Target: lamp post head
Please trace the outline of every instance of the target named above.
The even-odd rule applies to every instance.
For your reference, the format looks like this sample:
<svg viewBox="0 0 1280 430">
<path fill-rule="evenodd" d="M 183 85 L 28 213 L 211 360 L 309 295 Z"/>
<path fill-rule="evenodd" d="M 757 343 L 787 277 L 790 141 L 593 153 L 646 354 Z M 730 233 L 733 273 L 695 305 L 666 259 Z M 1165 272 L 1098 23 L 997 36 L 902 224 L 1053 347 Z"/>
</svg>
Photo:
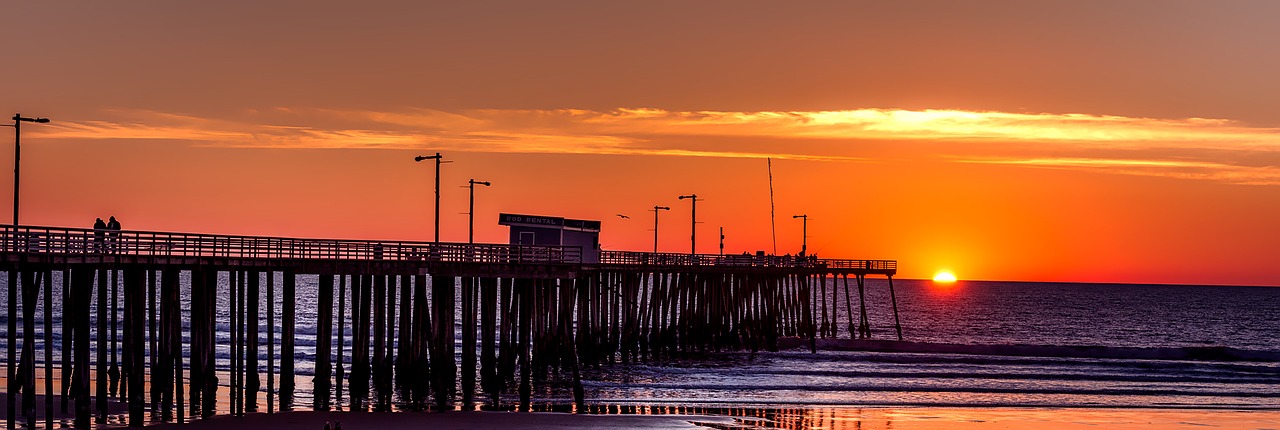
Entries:
<svg viewBox="0 0 1280 430">
<path fill-rule="evenodd" d="M 433 159 L 441 159 L 442 157 L 440 153 L 437 153 L 433 156 L 417 156 L 414 158 L 415 162 L 420 162 L 424 160 Z"/>
<path fill-rule="evenodd" d="M 804 215 L 794 215 L 793 218 L 806 218 L 807 220 L 807 214 L 802 214 Z"/>
<path fill-rule="evenodd" d="M 22 121 L 40 123 L 47 123 L 51 121 L 47 118 L 33 118 L 23 117 L 19 114 L 15 114 L 12 119 L 15 121 Z"/>
<path fill-rule="evenodd" d="M 682 195 L 678 197 L 681 200 L 683 200 L 687 198 L 690 199 L 696 199 L 696 194 L 692 194 L 690 195 Z"/>
<path fill-rule="evenodd" d="M 476 181 L 472 179 L 468 181 L 470 182 L 469 183 L 473 185 L 478 184 L 486 186 L 491 186 L 491 183 L 487 181 Z"/>
<path fill-rule="evenodd" d="M 654 210 L 670 210 L 670 207 L 660 206 L 654 206 Z"/>
</svg>

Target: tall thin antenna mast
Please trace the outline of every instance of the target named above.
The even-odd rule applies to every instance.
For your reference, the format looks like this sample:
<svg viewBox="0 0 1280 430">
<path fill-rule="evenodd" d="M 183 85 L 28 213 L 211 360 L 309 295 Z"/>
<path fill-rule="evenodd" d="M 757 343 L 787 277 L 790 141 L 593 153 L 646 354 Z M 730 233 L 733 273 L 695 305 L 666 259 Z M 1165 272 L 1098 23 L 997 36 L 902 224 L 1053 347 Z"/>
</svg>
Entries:
<svg viewBox="0 0 1280 430">
<path fill-rule="evenodd" d="M 771 225 L 773 248 L 773 253 L 775 256 L 777 252 L 776 247 L 776 228 L 775 211 L 774 198 L 773 181 L 771 165 L 771 157 L 767 159 L 769 183 L 771 214 Z"/>
</svg>

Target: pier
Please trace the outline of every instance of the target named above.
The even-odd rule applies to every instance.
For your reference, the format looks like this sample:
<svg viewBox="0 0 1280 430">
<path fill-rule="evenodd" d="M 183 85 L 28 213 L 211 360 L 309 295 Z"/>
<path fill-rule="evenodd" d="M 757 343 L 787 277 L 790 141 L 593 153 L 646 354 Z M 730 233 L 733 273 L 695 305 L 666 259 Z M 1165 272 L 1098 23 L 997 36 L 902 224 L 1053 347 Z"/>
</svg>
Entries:
<svg viewBox="0 0 1280 430">
<path fill-rule="evenodd" d="M 0 232 L 0 270 L 6 273 L 8 428 L 37 428 L 36 393 L 43 394 L 45 428 L 53 428 L 55 415 L 70 419 L 78 429 L 106 419 L 110 398 L 126 402 L 131 427 L 151 421 L 180 421 L 213 415 L 221 398 L 232 415 L 293 409 L 297 375 L 295 342 L 299 303 L 316 304 L 313 409 L 389 410 L 398 392 L 398 407 L 443 410 L 518 397 L 517 409 L 530 410 L 535 384 L 557 377 L 570 381 L 576 405 L 586 407 L 579 371 L 585 367 L 676 358 L 709 351 L 777 351 L 780 337 L 806 340 L 813 349 L 818 338 L 872 338 L 864 280 L 869 276 L 888 277 L 897 339 L 902 338 L 892 280 L 897 270 L 896 261 L 821 259 L 805 256 L 720 255 L 601 251 L 597 262 L 584 262 L 581 247 L 561 246 L 309 239 L 21 226 L 4 226 Z M 218 365 L 215 350 L 230 351 L 229 365 Z M 43 330 L 42 349 L 36 346 L 37 323 Z M 60 333 L 56 359 L 53 333 Z M 842 305 L 847 321 L 836 321 Z M 36 387 L 38 369 L 43 377 L 43 387 Z M 265 398 L 266 411 L 256 410 Z"/>
</svg>

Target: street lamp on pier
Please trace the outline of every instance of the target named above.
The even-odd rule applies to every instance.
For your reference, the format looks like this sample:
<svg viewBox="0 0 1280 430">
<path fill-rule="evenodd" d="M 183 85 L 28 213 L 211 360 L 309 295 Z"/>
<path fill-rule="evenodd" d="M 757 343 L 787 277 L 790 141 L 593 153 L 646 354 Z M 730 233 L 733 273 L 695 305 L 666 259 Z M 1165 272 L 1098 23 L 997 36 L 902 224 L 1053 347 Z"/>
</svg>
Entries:
<svg viewBox="0 0 1280 430">
<path fill-rule="evenodd" d="M 442 155 L 438 152 L 433 156 L 416 156 L 414 159 L 415 162 L 420 162 L 424 160 L 433 159 L 435 160 L 435 211 L 434 242 L 439 242 L 440 218 L 440 166 L 442 162 Z"/>
<path fill-rule="evenodd" d="M 698 200 L 696 194 L 691 194 L 689 195 L 682 195 L 678 197 L 680 200 L 689 199 L 691 200 L 691 254 L 696 254 L 696 203 Z"/>
<path fill-rule="evenodd" d="M 799 255 L 801 256 L 805 256 L 807 251 L 807 226 L 808 214 L 803 214 L 801 215 L 794 215 L 793 218 L 802 218 L 802 249 Z"/>
<path fill-rule="evenodd" d="M 653 252 L 656 253 L 658 252 L 658 214 L 660 210 L 670 210 L 670 207 L 660 206 L 655 205 L 652 210 L 654 213 L 654 239 Z"/>
<path fill-rule="evenodd" d="M 19 114 L 14 114 L 13 118 L 15 124 L 9 125 L 15 128 L 15 155 L 13 205 L 13 225 L 18 226 L 19 222 L 20 165 L 20 127 L 22 122 L 44 123 L 48 123 L 50 119 L 44 118 L 34 118 L 24 117 Z"/>
<path fill-rule="evenodd" d="M 477 181 L 473 179 L 469 179 L 469 213 L 468 211 L 469 218 L 469 228 L 468 243 L 474 243 L 473 232 L 474 234 L 474 193 L 475 185 L 479 184 L 486 186 L 491 186 L 491 183 L 487 181 Z"/>
</svg>

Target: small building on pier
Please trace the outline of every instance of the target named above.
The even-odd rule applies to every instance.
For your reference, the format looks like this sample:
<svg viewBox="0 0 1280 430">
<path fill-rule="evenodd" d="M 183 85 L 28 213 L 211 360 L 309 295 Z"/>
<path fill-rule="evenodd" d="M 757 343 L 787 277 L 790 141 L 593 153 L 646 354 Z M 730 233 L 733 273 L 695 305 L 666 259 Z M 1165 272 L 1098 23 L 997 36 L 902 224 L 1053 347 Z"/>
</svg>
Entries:
<svg viewBox="0 0 1280 430">
<path fill-rule="evenodd" d="M 599 235 L 601 222 L 597 220 L 583 220 L 544 216 L 500 213 L 499 224 L 510 227 L 509 243 L 523 245 L 562 246 L 581 246 L 583 263 L 593 264 L 599 262 Z"/>
</svg>

